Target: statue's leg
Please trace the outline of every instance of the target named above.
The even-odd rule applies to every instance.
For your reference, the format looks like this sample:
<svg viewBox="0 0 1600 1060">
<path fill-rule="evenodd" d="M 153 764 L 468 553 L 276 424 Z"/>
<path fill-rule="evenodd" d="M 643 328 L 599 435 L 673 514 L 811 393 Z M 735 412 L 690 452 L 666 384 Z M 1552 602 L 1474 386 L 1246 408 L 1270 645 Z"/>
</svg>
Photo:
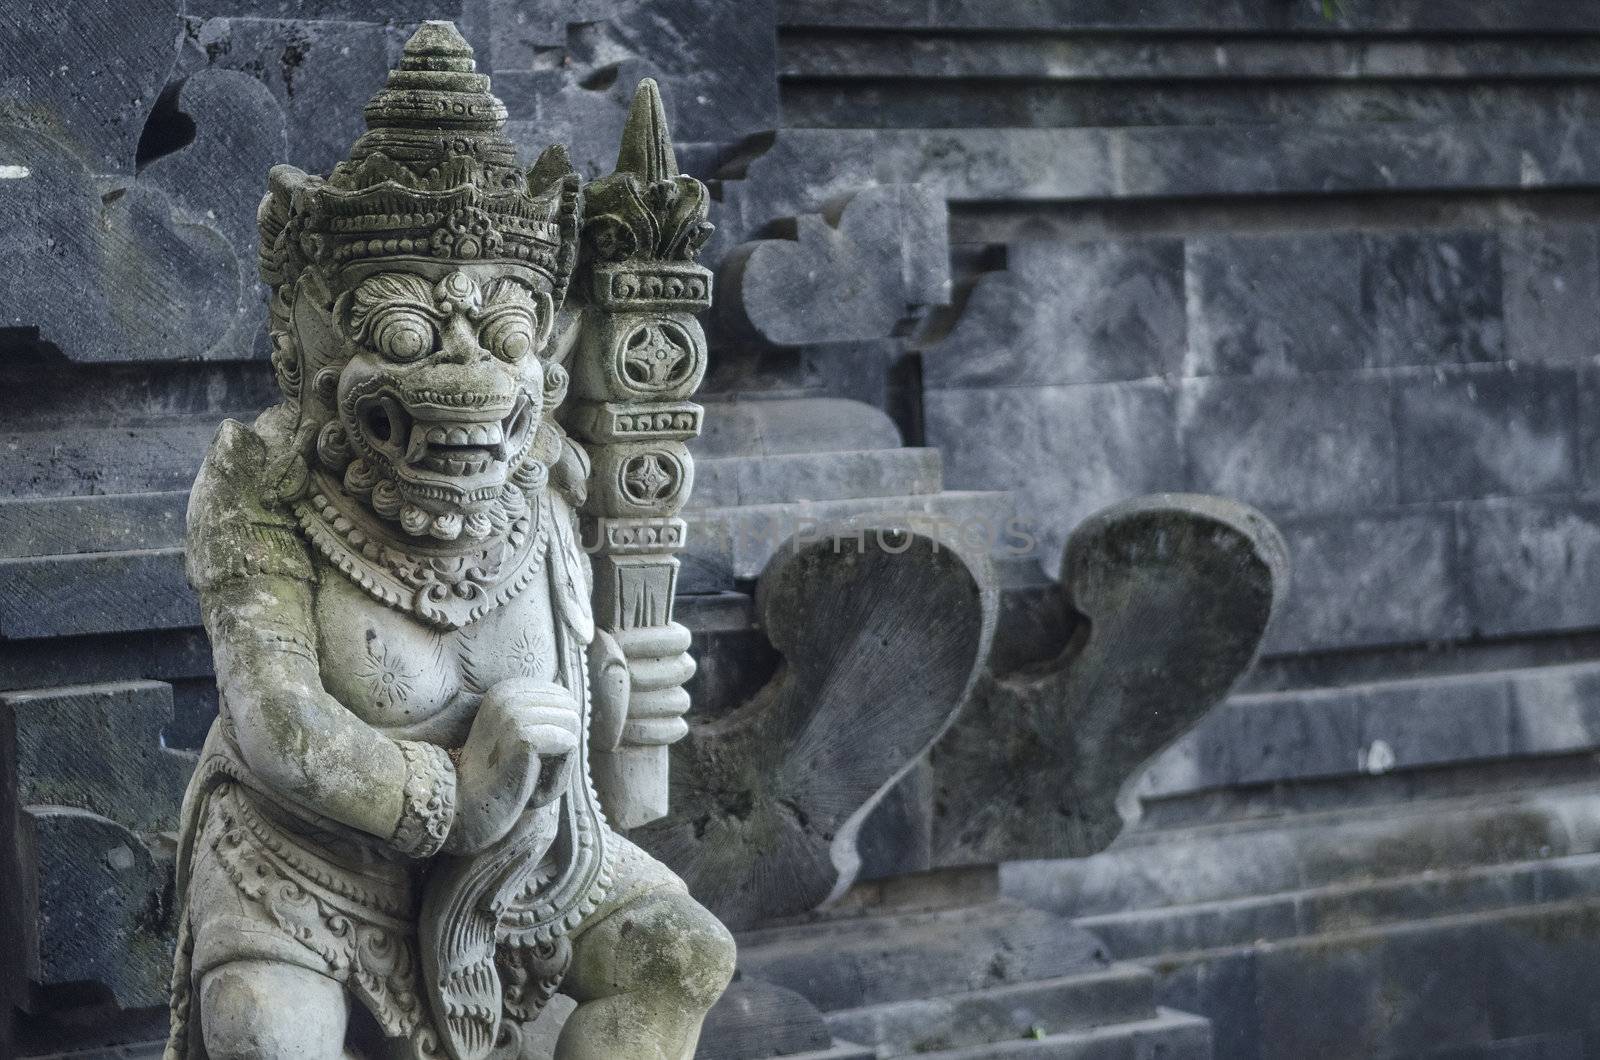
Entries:
<svg viewBox="0 0 1600 1060">
<path fill-rule="evenodd" d="M 564 1024 L 556 1051 L 556 1060 L 691 1060 L 704 1017 L 731 979 L 736 954 L 732 936 L 714 916 L 693 900 L 672 874 L 635 849 L 623 860 L 616 890 L 621 903 L 604 907 L 574 937 L 572 963 L 561 989 L 580 1003 Z"/>
<path fill-rule="evenodd" d="M 331 978 L 302 967 L 263 960 L 239 960 L 220 965 L 202 976 L 199 994 L 203 1038 L 209 1060 L 337 1060 L 344 1055 L 344 1041 L 350 1003 L 343 987 Z"/>
</svg>

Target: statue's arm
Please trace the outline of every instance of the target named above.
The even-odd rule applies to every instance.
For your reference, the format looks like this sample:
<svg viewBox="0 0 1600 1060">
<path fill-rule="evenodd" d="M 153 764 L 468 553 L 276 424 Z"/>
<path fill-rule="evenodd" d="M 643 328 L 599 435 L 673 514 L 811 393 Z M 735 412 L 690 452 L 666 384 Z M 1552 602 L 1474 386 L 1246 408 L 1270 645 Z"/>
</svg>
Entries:
<svg viewBox="0 0 1600 1060">
<path fill-rule="evenodd" d="M 212 643 L 225 726 L 256 781 L 292 804 L 386 840 L 405 853 L 419 857 L 435 853 L 445 842 L 455 818 L 456 770 L 444 750 L 429 744 L 394 740 L 358 718 L 324 689 L 320 677 L 314 616 L 314 573 L 309 556 L 288 515 L 273 505 L 265 449 L 258 436 L 238 423 L 227 423 L 219 433 L 191 494 L 188 543 L 189 576 L 200 595 L 203 618 Z"/>
</svg>

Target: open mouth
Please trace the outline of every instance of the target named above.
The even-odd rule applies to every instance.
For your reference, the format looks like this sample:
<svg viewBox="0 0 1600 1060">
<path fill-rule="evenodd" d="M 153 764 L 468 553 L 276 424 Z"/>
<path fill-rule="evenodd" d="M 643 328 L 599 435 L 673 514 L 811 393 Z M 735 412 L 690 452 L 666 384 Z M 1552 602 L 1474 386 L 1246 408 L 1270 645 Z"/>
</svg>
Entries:
<svg viewBox="0 0 1600 1060">
<path fill-rule="evenodd" d="M 489 408 L 444 409 L 431 403 L 409 404 L 387 391 L 360 400 L 355 411 L 362 434 L 372 447 L 384 453 L 396 469 L 426 479 L 440 477 L 467 481 L 503 468 L 526 448 L 532 433 L 533 412 L 527 395 L 518 395 L 509 413 L 497 419 Z"/>
</svg>

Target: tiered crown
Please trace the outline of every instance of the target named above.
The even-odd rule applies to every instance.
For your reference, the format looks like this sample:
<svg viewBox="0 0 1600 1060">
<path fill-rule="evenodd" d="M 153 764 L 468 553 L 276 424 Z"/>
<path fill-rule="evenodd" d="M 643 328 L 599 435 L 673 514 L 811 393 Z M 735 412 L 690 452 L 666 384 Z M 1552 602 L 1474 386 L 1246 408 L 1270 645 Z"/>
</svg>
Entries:
<svg viewBox="0 0 1600 1060">
<path fill-rule="evenodd" d="M 517 165 L 515 148 L 504 134 L 506 107 L 490 93 L 489 77 L 475 72 L 472 49 L 450 22 L 426 22 L 407 43 L 400 64 L 364 109 L 368 129 L 325 182 L 291 167 L 277 166 L 270 177 L 273 190 L 262 210 L 263 270 L 269 282 L 277 282 L 285 261 L 268 259 L 279 230 L 293 229 L 307 258 L 336 267 L 397 256 L 464 261 L 488 260 L 521 263 L 545 275 L 558 290 L 564 288 L 575 258 L 578 220 L 578 183 L 561 149 L 552 148 L 525 174 Z"/>
</svg>

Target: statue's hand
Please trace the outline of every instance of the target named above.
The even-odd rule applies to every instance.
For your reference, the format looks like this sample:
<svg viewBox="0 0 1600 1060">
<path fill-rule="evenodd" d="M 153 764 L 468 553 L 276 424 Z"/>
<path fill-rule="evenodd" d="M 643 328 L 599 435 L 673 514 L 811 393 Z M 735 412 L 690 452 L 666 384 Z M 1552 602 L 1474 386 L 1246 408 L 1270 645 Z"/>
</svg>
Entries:
<svg viewBox="0 0 1600 1060">
<path fill-rule="evenodd" d="M 453 853 L 476 853 L 505 837 L 525 809 L 546 805 L 565 790 L 579 745 L 580 712 L 572 693 L 561 686 L 520 678 L 497 683 L 486 693 L 461 752 L 457 768 L 458 816 L 444 848 Z"/>
</svg>

